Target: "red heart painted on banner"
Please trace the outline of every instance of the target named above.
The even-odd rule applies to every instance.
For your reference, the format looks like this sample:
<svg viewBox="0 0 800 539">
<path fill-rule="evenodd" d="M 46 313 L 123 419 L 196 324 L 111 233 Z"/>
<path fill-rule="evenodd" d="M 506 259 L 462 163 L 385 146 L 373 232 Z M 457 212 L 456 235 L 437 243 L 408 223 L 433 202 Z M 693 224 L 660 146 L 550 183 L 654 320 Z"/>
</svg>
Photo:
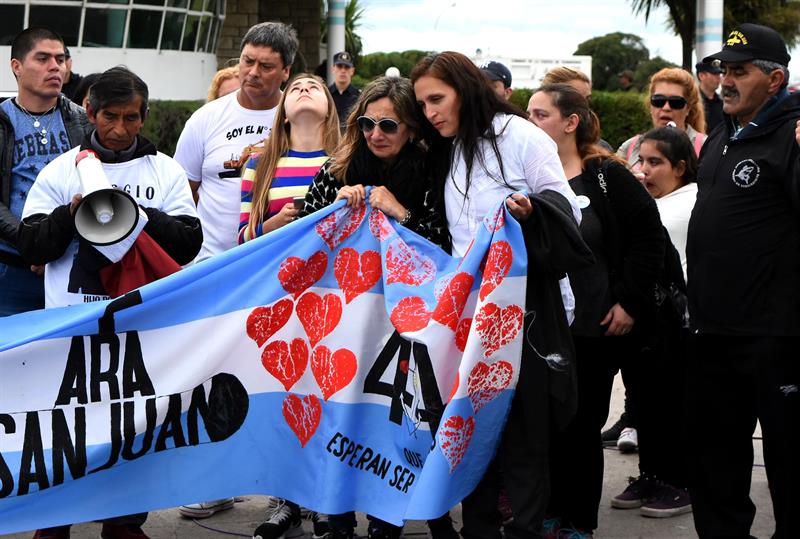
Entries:
<svg viewBox="0 0 800 539">
<path fill-rule="evenodd" d="M 433 319 L 455 331 L 461 315 L 463 311 L 471 290 L 474 280 L 473 276 L 467 273 L 461 272 L 451 278 L 449 282 L 439 298 L 432 315 Z"/>
<path fill-rule="evenodd" d="M 339 324 L 342 313 L 342 303 L 340 297 L 334 294 L 327 294 L 323 297 L 313 292 L 308 292 L 298 300 L 296 310 L 298 317 L 308 336 L 312 347 L 333 331 Z"/>
<path fill-rule="evenodd" d="M 319 399 L 316 395 L 308 395 L 302 398 L 294 394 L 290 394 L 283 400 L 283 415 L 287 423 L 297 437 L 303 448 L 314 434 L 319 425 L 321 419 L 322 409 Z"/>
<path fill-rule="evenodd" d="M 425 328 L 430 320 L 431 314 L 428 310 L 427 306 L 422 298 L 413 296 L 409 296 L 402 299 L 393 309 L 390 316 L 390 320 L 399 333 L 403 333 L 416 331 Z"/>
<path fill-rule="evenodd" d="M 496 232 L 504 226 L 505 222 L 505 202 L 492 214 L 487 215 L 483 220 L 483 224 L 489 232 Z"/>
<path fill-rule="evenodd" d="M 513 252 L 509 243 L 505 241 L 496 241 L 491 246 L 486 261 L 479 293 L 479 298 L 482 302 L 493 290 L 495 290 L 506 276 L 511 268 Z"/>
<path fill-rule="evenodd" d="M 337 255 L 334 262 L 334 275 L 345 296 L 346 303 L 348 304 L 359 295 L 371 289 L 381 279 L 382 267 L 380 254 L 376 251 L 368 250 L 360 254 L 353 248 L 343 248 Z"/>
<path fill-rule="evenodd" d="M 455 334 L 455 343 L 458 349 L 463 353 L 467 342 L 470 328 L 472 322 L 472 318 L 465 318 L 460 320 L 457 326 Z"/>
<path fill-rule="evenodd" d="M 449 417 L 439 429 L 437 436 L 442 454 L 448 462 L 451 475 L 460 463 L 465 455 L 474 431 L 474 417 L 470 416 L 466 421 L 462 416 L 454 415 Z"/>
<path fill-rule="evenodd" d="M 278 278 L 282 286 L 285 290 L 296 298 L 304 291 L 318 281 L 324 274 L 327 268 L 328 259 L 327 254 L 321 251 L 317 251 L 306 260 L 292 256 L 288 257 L 280 266 L 278 274 Z"/>
<path fill-rule="evenodd" d="M 292 340 L 290 344 L 284 341 L 272 341 L 266 346 L 261 355 L 264 368 L 278 380 L 287 391 L 301 378 L 307 366 L 309 353 L 308 347 L 303 339 L 296 338 Z"/>
<path fill-rule="evenodd" d="M 488 303 L 482 307 L 475 318 L 475 325 L 485 351 L 484 356 L 489 357 L 498 350 L 515 339 L 522 327 L 524 312 L 518 305 L 511 305 L 503 309 L 493 303 Z"/>
<path fill-rule="evenodd" d="M 400 283 L 411 285 L 420 285 L 435 279 L 436 267 L 432 259 L 419 253 L 415 249 L 404 242 L 401 238 L 397 238 L 387 247 L 386 256 L 387 284 Z"/>
<path fill-rule="evenodd" d="M 460 381 L 460 377 L 458 372 L 456 372 L 453 384 L 449 395 L 447 401 L 448 402 L 452 401 L 458 389 Z"/>
<path fill-rule="evenodd" d="M 272 336 L 284 326 L 291 316 L 293 309 L 293 302 L 288 299 L 281 299 L 272 306 L 258 307 L 252 310 L 247 319 L 246 326 L 247 335 L 256 342 L 259 347 L 269 340 Z"/>
<path fill-rule="evenodd" d="M 316 225 L 316 232 L 328 246 L 332 251 L 355 232 L 361 224 L 365 216 L 366 210 L 366 206 L 362 204 L 353 208 L 343 207 L 321 220 Z"/>
<path fill-rule="evenodd" d="M 513 367 L 508 361 L 497 361 L 489 365 L 483 362 L 478 362 L 472 370 L 468 379 L 468 395 L 476 414 L 483 407 L 508 387 L 511 382 L 513 373 Z"/>
<path fill-rule="evenodd" d="M 384 241 L 394 233 L 394 230 L 388 220 L 388 219 L 382 211 L 373 210 L 369 217 L 369 225 L 371 233 L 380 241 Z"/>
<path fill-rule="evenodd" d="M 311 368 L 315 378 L 322 392 L 323 398 L 327 400 L 336 393 L 347 386 L 354 379 L 357 369 L 357 361 L 355 355 L 350 350 L 343 348 L 333 352 L 324 345 L 314 349 L 311 360 Z"/>
</svg>

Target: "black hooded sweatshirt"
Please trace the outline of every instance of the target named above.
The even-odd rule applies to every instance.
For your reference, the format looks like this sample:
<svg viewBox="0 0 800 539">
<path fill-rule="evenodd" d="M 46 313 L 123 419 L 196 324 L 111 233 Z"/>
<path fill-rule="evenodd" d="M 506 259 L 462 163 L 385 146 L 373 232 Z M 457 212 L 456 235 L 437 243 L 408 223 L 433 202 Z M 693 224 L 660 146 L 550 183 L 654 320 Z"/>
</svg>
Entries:
<svg viewBox="0 0 800 539">
<path fill-rule="evenodd" d="M 687 247 L 689 308 L 692 329 L 698 333 L 749 336 L 800 336 L 800 148 L 795 137 L 796 122 L 800 117 L 800 94 L 789 95 L 784 92 L 768 102 L 752 123 L 738 133 L 730 116 L 711 133 L 701 152 L 698 176 L 698 196 L 689 223 Z"/>
</svg>

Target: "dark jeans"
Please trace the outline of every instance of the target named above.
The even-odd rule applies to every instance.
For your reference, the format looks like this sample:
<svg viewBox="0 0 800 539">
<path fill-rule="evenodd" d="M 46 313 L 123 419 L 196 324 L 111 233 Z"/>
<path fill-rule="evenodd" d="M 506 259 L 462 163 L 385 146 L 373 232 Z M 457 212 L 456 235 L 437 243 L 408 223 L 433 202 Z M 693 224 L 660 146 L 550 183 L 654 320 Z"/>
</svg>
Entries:
<svg viewBox="0 0 800 539">
<path fill-rule="evenodd" d="M 614 376 L 621 367 L 628 368 L 630 376 L 638 377 L 640 370 L 635 368 L 635 336 L 621 337 L 574 338 L 577 362 L 578 392 L 578 407 L 576 415 L 564 431 L 552 433 L 551 456 L 551 498 L 547 513 L 555 517 L 560 517 L 564 523 L 588 532 L 597 528 L 597 517 L 602 490 L 604 465 L 601 430 L 607 419 Z M 629 392 L 637 392 L 641 386 L 636 378 L 631 378 Z"/>
<path fill-rule="evenodd" d="M 796 515 L 800 505 L 800 459 L 798 455 L 800 436 L 800 361 L 798 354 L 800 338 L 760 337 L 736 337 L 716 335 L 698 335 L 695 340 L 691 366 L 689 371 L 690 431 L 703 440 L 691 453 L 693 459 L 691 493 L 695 526 L 700 538 L 748 538 L 756 509 L 749 496 L 754 455 L 752 437 L 758 419 L 762 426 L 764 458 L 776 524 L 775 538 L 798 537 Z"/>
<path fill-rule="evenodd" d="M 21 268 L 5 264 L 0 261 L 0 317 L 8 316 L 20 313 L 44 308 L 44 282 L 43 277 L 35 274 L 28 268 Z"/>
<path fill-rule="evenodd" d="M 105 519 L 101 522 L 117 526 L 136 526 L 141 527 L 147 519 L 149 513 L 145 512 L 142 513 L 127 515 Z M 68 530 L 72 525 L 66 525 L 50 528 L 44 528 L 48 530 Z"/>
<path fill-rule="evenodd" d="M 545 361 L 538 359 L 534 361 L 523 361 L 518 383 L 497 455 L 475 490 L 462 501 L 462 512 L 463 526 L 461 534 L 464 539 L 499 539 L 502 516 L 496 507 L 501 486 L 505 486 L 515 520 L 504 527 L 504 538 L 509 539 L 527 539 L 543 537 L 542 524 L 549 496 L 549 464 L 548 457 L 550 422 L 549 369 Z"/>
</svg>

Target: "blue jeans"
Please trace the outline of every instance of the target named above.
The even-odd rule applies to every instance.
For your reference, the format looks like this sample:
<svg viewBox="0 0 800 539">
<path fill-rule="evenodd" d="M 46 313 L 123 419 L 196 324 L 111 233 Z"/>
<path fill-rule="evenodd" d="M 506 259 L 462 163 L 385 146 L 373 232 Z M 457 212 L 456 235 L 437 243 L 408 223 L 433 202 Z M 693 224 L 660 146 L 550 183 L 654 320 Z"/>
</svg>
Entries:
<svg viewBox="0 0 800 539">
<path fill-rule="evenodd" d="M 21 268 L 0 263 L 0 317 L 8 316 L 20 313 L 44 308 L 44 280 L 42 276 L 37 275 L 28 268 Z"/>
</svg>

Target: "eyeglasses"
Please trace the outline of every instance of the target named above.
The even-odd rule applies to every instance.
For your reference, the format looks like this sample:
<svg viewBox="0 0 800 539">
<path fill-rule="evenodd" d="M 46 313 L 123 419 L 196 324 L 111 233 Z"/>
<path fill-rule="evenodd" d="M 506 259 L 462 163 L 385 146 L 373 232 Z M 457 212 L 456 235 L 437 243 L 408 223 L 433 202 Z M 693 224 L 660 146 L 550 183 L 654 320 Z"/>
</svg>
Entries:
<svg viewBox="0 0 800 539">
<path fill-rule="evenodd" d="M 357 124 L 359 128 L 363 133 L 367 134 L 372 132 L 377 125 L 384 134 L 395 134 L 398 130 L 400 122 L 389 118 L 385 118 L 377 121 L 367 116 L 361 116 L 357 118 Z"/>
<path fill-rule="evenodd" d="M 677 110 L 683 109 L 687 104 L 687 100 L 681 96 L 667 96 L 660 94 L 655 94 L 650 97 L 650 101 L 651 105 L 657 108 L 663 108 L 667 102 L 672 110 Z"/>
</svg>

